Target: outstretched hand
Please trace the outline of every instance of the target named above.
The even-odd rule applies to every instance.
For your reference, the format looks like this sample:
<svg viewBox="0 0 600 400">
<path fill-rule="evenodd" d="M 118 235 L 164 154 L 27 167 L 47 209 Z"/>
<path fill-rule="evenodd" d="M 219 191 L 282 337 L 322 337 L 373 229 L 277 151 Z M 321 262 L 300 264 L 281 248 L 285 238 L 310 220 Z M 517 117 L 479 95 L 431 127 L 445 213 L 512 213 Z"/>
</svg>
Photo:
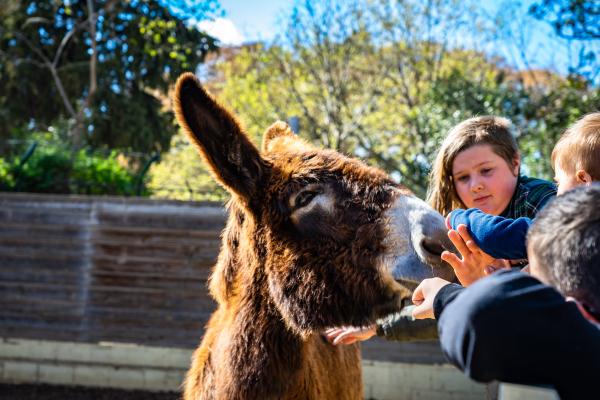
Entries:
<svg viewBox="0 0 600 400">
<path fill-rule="evenodd" d="M 368 340 L 369 339 L 376 334 L 376 326 L 374 325 L 367 327 L 338 327 L 327 329 L 325 332 L 325 336 L 329 342 L 335 345 L 343 344 L 348 345 L 360 341 Z"/>
<path fill-rule="evenodd" d="M 445 250 L 441 255 L 442 259 L 450 264 L 454 270 L 455 274 L 462 285 L 466 287 L 485 276 L 488 275 L 501 268 L 510 267 L 510 264 L 505 260 L 498 260 L 483 251 L 474 241 L 468 231 L 466 225 L 462 224 L 457 227 L 457 230 L 449 229 L 448 236 L 460 254 L 462 259 L 455 254 Z"/>
<path fill-rule="evenodd" d="M 415 306 L 412 312 L 412 316 L 416 319 L 434 318 L 433 303 L 435 297 L 441 288 L 451 283 L 450 282 L 440 278 L 430 278 L 422 281 L 413 293 L 412 301 Z"/>
</svg>

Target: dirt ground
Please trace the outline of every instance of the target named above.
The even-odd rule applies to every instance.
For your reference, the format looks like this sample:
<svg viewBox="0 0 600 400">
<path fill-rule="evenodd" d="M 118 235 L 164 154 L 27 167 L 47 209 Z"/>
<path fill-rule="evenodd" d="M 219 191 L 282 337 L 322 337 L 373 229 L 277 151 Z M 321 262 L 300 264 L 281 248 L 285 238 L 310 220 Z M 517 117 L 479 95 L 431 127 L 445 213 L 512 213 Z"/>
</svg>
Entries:
<svg viewBox="0 0 600 400">
<path fill-rule="evenodd" d="M 0 384 L 0 400 L 114 400 L 180 400 L 180 393 L 176 392 L 150 392 L 135 390 L 120 390 L 114 389 L 92 388 L 77 386 L 64 386 L 23 384 L 18 385 L 6 384 Z"/>
</svg>

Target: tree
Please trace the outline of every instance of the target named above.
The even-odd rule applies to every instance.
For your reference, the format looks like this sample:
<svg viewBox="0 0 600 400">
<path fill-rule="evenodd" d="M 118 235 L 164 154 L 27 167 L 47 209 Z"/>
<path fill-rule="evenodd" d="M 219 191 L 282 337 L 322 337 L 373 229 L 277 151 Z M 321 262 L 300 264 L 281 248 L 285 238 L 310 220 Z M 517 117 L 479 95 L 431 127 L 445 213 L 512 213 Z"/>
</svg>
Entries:
<svg viewBox="0 0 600 400">
<path fill-rule="evenodd" d="M 582 80 L 563 79 L 548 86 L 544 93 L 530 91 L 523 103 L 523 109 L 519 111 L 521 118 L 519 124 L 522 134 L 519 140 L 519 144 L 526 164 L 532 176 L 539 176 L 551 180 L 554 175 L 551 164 L 551 154 L 555 144 L 568 126 L 587 113 L 600 111 L 600 88 L 588 85 Z"/>
<path fill-rule="evenodd" d="M 315 143 L 357 156 L 386 170 L 421 196 L 425 196 L 429 170 L 442 138 L 453 125 L 475 115 L 495 114 L 510 117 L 521 133 L 518 138 L 526 165 L 524 170 L 537 176 L 551 178 L 550 154 L 555 141 L 567 126 L 580 116 L 597 108 L 598 90 L 576 76 L 568 79 L 550 71 L 520 71 L 506 65 L 504 60 L 458 46 L 463 29 L 469 29 L 478 17 L 465 4 L 448 1 L 423 2 L 389 1 L 358 3 L 325 1 L 297 4 L 290 14 L 285 37 L 269 47 L 261 44 L 237 49 L 217 65 L 217 78 L 212 81 L 212 89 L 241 116 L 258 143 L 263 130 L 275 120 L 297 116 L 300 120 L 300 135 Z"/>
<path fill-rule="evenodd" d="M 400 1 L 337 2 L 332 0 L 297 3 L 290 13 L 284 37 L 270 45 L 261 43 L 223 50 L 207 77 L 210 90 L 239 115 L 257 144 L 266 128 L 276 120 L 288 120 L 294 116 L 299 118 L 299 135 L 319 146 L 330 147 L 363 159 L 386 170 L 421 197 L 425 196 L 431 163 L 444 136 L 453 125 L 475 115 L 495 114 L 508 117 L 517 126 L 525 173 L 551 180 L 550 154 L 557 139 L 567 126 L 582 115 L 598 108 L 600 92 L 577 75 L 567 78 L 546 70 L 517 70 L 502 59 L 459 46 L 465 30 L 478 23 L 476 14 L 464 3 L 443 0 L 430 2 Z M 178 180 L 191 182 L 207 174 L 203 170 L 190 171 L 175 162 L 161 173 L 172 182 Z"/>
<path fill-rule="evenodd" d="M 579 48 L 576 65 L 569 68 L 572 75 L 582 75 L 590 81 L 598 83 L 597 79 L 600 75 L 600 66 L 598 56 L 600 41 L 600 2 L 592 0 L 544 0 L 530 5 L 529 13 L 536 18 L 547 22 L 551 25 L 558 36 L 569 41 L 577 41 Z"/>
<path fill-rule="evenodd" d="M 216 49 L 216 40 L 187 23 L 209 17 L 218 12 L 218 3 L 214 0 L 194 1 L 194 7 L 184 7 L 189 1 L 171 2 L 174 8 L 169 8 L 157 1 L 149 0 L 135 0 L 124 2 L 113 0 L 5 0 L 0 18 L 0 137 L 15 137 L 19 132 L 37 128 L 44 129 L 62 119 L 68 120 L 71 139 L 75 149 L 86 143 L 96 147 L 130 149 L 147 152 L 167 149 L 173 131 L 172 116 L 165 110 L 161 101 L 175 78 L 181 72 L 195 68 L 209 51 Z"/>
<path fill-rule="evenodd" d="M 207 200 L 224 202 L 229 196 L 223 188 L 219 186 L 209 173 L 196 148 L 191 145 L 183 133 L 179 133 L 173 136 L 169 151 L 163 155 L 159 163 L 153 164 L 149 172 L 146 186 L 152 193 L 152 197 L 200 201 Z"/>
<path fill-rule="evenodd" d="M 562 37 L 568 39 L 583 40 L 600 39 L 600 2 L 592 0 L 545 0 L 530 5 L 529 12 L 536 18 L 548 21 L 554 28 L 557 34 Z"/>
<path fill-rule="evenodd" d="M 293 115 L 300 119 L 300 134 L 316 144 L 359 156 L 387 170 L 420 195 L 424 197 L 430 162 L 439 144 L 439 139 L 456 120 L 469 112 L 453 114 L 443 120 L 437 117 L 444 108 L 430 93 L 441 88 L 453 75 L 462 74 L 471 86 L 496 85 L 494 68 L 480 52 L 455 50 L 456 37 L 472 17 L 463 2 L 444 0 L 427 2 L 407 1 L 346 2 L 326 0 L 319 2 L 307 1 L 296 5 L 291 11 L 284 35 L 272 46 L 257 45 L 239 50 L 236 56 L 222 62 L 218 67 L 222 77 L 212 85 L 220 96 L 236 110 L 248 124 L 252 135 L 262 134 L 255 127 L 263 129 L 276 119 L 287 119 Z M 482 107 L 474 101 L 464 102 L 477 107 L 470 111 L 477 114 L 484 108 L 490 113 L 492 107 Z"/>
</svg>

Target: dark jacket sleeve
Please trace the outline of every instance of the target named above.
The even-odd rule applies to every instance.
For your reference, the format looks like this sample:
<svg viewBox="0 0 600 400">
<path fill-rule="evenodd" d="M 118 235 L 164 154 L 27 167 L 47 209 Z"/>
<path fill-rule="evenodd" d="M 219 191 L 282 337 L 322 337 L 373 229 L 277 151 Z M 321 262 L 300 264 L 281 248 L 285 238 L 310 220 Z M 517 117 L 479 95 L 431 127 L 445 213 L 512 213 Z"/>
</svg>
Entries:
<svg viewBox="0 0 600 400">
<path fill-rule="evenodd" d="M 441 288 L 434 299 L 433 309 L 434 313 L 434 317 L 437 321 L 440 317 L 442 310 L 460 294 L 465 288 L 458 284 L 451 283 Z"/>
<path fill-rule="evenodd" d="M 450 224 L 453 229 L 457 229 L 458 225 L 462 224 L 466 225 L 475 243 L 485 252 L 495 258 L 514 260 L 527 258 L 526 247 L 526 234 L 532 222 L 530 218 L 523 217 L 515 219 L 511 219 L 487 214 L 478 209 L 472 209 L 464 210 L 458 209 L 452 211 L 450 215 Z"/>
<path fill-rule="evenodd" d="M 435 300 L 439 308 L 438 328 L 442 350 L 449 361 L 474 380 L 485 382 L 496 380 L 512 383 L 554 385 L 562 398 L 585 398 L 584 394 L 595 389 L 597 374 L 600 369 L 600 329 L 583 318 L 574 303 L 565 301 L 564 297 L 553 288 L 543 284 L 531 276 L 515 271 L 501 271 L 481 280 L 463 290 L 449 289 L 440 291 Z M 438 296 L 448 296 L 449 291 L 457 294 L 449 301 L 438 300 Z"/>
</svg>

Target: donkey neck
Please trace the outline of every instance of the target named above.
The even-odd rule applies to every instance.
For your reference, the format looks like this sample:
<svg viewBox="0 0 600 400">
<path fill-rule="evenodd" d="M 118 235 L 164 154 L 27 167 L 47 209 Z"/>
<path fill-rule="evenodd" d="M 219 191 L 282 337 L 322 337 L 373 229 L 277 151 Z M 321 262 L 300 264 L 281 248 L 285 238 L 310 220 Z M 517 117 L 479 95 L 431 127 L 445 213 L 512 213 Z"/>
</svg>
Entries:
<svg viewBox="0 0 600 400">
<path fill-rule="evenodd" d="M 290 387 L 297 379 L 297 375 L 301 372 L 304 360 L 304 347 L 306 343 L 301 337 L 286 327 L 276 308 L 267 295 L 265 285 L 261 287 L 255 286 L 244 295 L 240 302 L 240 306 L 232 324 L 230 333 L 231 337 L 229 352 L 230 366 L 232 373 L 232 389 L 231 398 L 281 398 L 285 393 L 289 393 Z"/>
</svg>

